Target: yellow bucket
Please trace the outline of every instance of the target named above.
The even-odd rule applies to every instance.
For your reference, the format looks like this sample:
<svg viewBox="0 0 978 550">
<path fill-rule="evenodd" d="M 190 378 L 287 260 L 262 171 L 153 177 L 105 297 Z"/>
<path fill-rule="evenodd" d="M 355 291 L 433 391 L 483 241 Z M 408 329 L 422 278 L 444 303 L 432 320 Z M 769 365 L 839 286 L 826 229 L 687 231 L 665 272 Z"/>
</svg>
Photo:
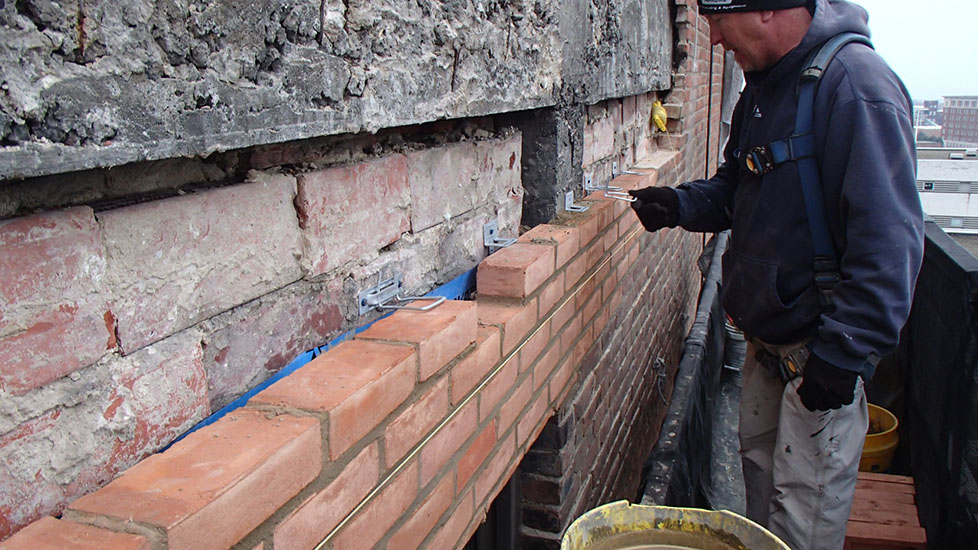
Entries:
<svg viewBox="0 0 978 550">
<path fill-rule="evenodd" d="M 788 546 L 760 525 L 729 511 L 712 511 L 699 509 L 636 505 L 623 501 L 618 501 L 595 508 L 575 520 L 566 531 L 561 541 L 561 550 L 763 550 L 790 550 Z"/>
<path fill-rule="evenodd" d="M 889 469 L 899 439 L 897 431 L 898 420 L 890 411 L 869 403 L 869 427 L 859 465 L 859 470 L 865 472 L 884 472 Z"/>
</svg>

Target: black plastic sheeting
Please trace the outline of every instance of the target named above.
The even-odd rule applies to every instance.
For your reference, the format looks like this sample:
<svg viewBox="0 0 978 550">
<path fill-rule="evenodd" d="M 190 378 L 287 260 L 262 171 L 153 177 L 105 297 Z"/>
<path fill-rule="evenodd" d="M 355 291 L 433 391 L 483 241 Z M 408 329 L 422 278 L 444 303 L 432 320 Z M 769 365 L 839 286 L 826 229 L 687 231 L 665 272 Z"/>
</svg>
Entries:
<svg viewBox="0 0 978 550">
<path fill-rule="evenodd" d="M 664 419 L 658 441 L 643 468 L 642 494 L 638 498 L 642 504 L 693 507 L 706 507 L 711 483 L 711 452 L 714 411 L 716 407 L 722 369 L 725 338 L 724 317 L 719 298 L 721 275 L 721 257 L 727 246 L 728 233 L 722 233 L 714 237 L 712 257 L 703 284 L 695 320 L 686 341 L 683 355 L 677 373 L 669 409 Z"/>
<path fill-rule="evenodd" d="M 927 532 L 929 549 L 953 550 L 978 547 L 978 397 L 978 260 L 955 242 L 934 223 L 928 220 L 925 228 L 927 237 L 923 267 L 919 278 L 911 316 L 904 330 L 900 349 L 896 359 L 898 369 L 906 373 L 903 409 L 894 412 L 901 420 L 901 447 L 909 439 L 910 469 L 915 481 L 919 519 Z"/>
</svg>

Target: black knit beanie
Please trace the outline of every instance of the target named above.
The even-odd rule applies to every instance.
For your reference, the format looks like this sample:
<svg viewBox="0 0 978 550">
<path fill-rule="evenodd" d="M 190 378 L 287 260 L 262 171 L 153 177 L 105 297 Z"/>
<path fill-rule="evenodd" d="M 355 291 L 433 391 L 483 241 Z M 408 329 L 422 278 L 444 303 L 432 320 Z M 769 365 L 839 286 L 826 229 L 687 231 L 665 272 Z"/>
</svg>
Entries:
<svg viewBox="0 0 978 550">
<path fill-rule="evenodd" d="M 740 12 L 770 10 L 779 10 L 806 6 L 810 3 L 809 0 L 698 0 L 700 14 L 722 13 L 729 12 Z"/>
</svg>

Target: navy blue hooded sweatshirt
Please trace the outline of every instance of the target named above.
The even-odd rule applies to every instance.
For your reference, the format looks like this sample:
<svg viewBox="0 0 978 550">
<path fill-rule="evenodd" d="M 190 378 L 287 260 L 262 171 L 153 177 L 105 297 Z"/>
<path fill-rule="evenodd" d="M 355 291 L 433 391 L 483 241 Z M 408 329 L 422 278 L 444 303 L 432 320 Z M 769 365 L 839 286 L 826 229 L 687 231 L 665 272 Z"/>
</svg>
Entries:
<svg viewBox="0 0 978 550">
<path fill-rule="evenodd" d="M 760 177 L 745 169 L 739 153 L 792 135 L 797 107 L 797 78 L 808 55 L 832 36 L 845 31 L 868 35 L 867 14 L 861 7 L 842 1 L 817 0 L 812 23 L 801 43 L 767 71 L 745 74 L 747 84 L 734 113 L 730 137 L 721 166 L 714 177 L 677 186 L 680 210 L 679 225 L 691 231 L 716 232 L 731 228 L 731 244 L 723 259 L 722 304 L 737 326 L 750 336 L 775 345 L 813 339 L 812 352 L 833 365 L 860 373 L 868 381 L 879 357 L 893 351 L 908 315 L 923 250 L 923 218 L 915 181 L 916 160 L 912 124 L 912 104 L 904 85 L 888 66 L 868 45 L 850 44 L 842 49 L 826 70 L 816 96 L 814 134 L 829 227 L 838 256 L 841 279 L 833 291 L 833 308 L 822 311 L 813 280 L 813 246 L 796 162 L 789 161 Z"/>
</svg>

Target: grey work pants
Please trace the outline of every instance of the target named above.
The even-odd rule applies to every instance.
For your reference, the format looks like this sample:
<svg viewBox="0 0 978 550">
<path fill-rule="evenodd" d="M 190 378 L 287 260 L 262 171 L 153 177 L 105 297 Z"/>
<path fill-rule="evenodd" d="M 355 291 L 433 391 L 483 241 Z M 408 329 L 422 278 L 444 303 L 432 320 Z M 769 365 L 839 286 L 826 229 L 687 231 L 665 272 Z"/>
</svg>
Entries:
<svg viewBox="0 0 978 550">
<path fill-rule="evenodd" d="M 778 375 L 759 363 L 755 358 L 758 342 L 750 342 L 748 346 L 743 370 L 740 412 L 740 440 L 747 499 L 747 514 L 750 519 L 765 526 L 794 550 L 841 550 L 854 494 L 860 456 L 868 426 L 868 410 L 862 379 L 857 380 L 853 404 L 834 410 L 813 413 L 805 408 L 796 392 L 802 380 L 797 378 L 784 385 Z M 767 350 L 782 357 L 797 346 L 764 346 Z"/>
</svg>

